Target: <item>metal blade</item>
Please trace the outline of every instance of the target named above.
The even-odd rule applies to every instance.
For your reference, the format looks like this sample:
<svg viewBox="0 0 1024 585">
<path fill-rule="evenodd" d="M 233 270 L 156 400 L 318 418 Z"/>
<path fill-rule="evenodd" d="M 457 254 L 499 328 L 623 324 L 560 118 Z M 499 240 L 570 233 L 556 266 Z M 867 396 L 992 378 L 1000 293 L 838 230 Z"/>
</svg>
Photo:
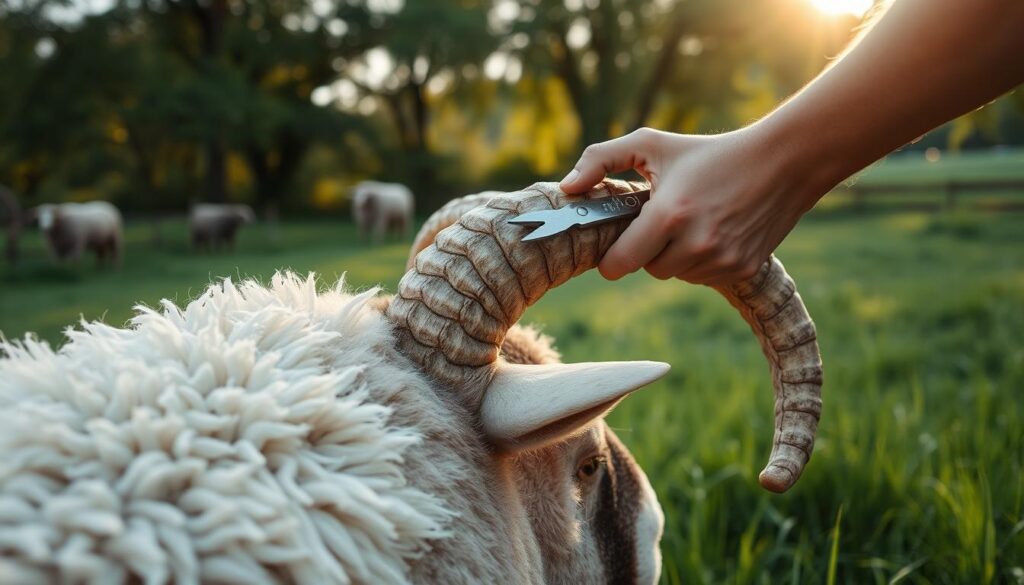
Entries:
<svg viewBox="0 0 1024 585">
<path fill-rule="evenodd" d="M 537 225 L 545 223 L 552 220 L 554 215 L 559 210 L 540 210 L 525 213 L 510 219 L 507 222 L 518 225 Z"/>
<path fill-rule="evenodd" d="M 575 226 L 587 226 L 639 214 L 642 207 L 650 198 L 650 189 L 631 193 L 574 202 L 557 209 L 528 212 L 507 220 L 511 223 L 519 225 L 541 225 L 537 229 L 525 236 L 521 241 L 533 241 L 545 239 L 564 232 Z"/>
<path fill-rule="evenodd" d="M 562 233 L 568 229 L 567 227 L 560 225 L 556 222 L 545 223 L 522 238 L 523 242 L 542 240 Z"/>
</svg>

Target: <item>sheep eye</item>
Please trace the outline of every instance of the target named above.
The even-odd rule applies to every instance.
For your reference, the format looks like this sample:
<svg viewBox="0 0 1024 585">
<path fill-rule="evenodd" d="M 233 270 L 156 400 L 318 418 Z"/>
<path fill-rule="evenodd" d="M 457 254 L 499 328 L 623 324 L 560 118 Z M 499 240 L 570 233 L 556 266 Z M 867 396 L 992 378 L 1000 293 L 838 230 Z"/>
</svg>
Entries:
<svg viewBox="0 0 1024 585">
<path fill-rule="evenodd" d="M 592 478 L 605 464 L 605 458 L 602 456 L 595 456 L 587 459 L 579 466 L 576 473 L 577 479 L 581 480 L 586 480 Z"/>
</svg>

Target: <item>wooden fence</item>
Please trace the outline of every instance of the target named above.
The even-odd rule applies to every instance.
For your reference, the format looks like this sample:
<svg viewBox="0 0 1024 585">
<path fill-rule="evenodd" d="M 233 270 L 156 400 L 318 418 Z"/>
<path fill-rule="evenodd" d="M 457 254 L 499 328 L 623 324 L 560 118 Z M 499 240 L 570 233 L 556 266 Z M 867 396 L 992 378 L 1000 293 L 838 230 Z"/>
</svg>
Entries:
<svg viewBox="0 0 1024 585">
<path fill-rule="evenodd" d="M 884 195 L 917 194 L 939 193 L 943 194 L 943 206 L 949 210 L 956 206 L 958 199 L 968 194 L 988 193 L 1001 193 L 1024 194 L 1024 179 L 1011 179 L 1009 180 L 952 180 L 943 182 L 927 183 L 879 183 L 855 184 L 838 188 L 839 191 L 848 193 L 852 195 L 856 204 L 862 204 L 866 198 Z"/>
</svg>

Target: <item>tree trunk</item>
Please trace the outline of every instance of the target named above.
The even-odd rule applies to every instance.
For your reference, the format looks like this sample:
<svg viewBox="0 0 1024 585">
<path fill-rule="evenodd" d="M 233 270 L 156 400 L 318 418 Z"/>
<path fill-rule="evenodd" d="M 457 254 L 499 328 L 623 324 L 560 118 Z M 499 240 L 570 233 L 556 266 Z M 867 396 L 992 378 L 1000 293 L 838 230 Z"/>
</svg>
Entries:
<svg viewBox="0 0 1024 585">
<path fill-rule="evenodd" d="M 228 11 L 227 0 L 210 0 L 208 4 L 202 4 L 194 0 L 193 12 L 201 31 L 202 66 L 206 74 L 213 76 L 217 60 L 222 50 L 225 19 Z M 210 202 L 223 202 L 227 200 L 226 154 L 222 136 L 217 135 L 209 139 L 205 145 L 206 171 L 206 200 Z"/>
<path fill-rule="evenodd" d="M 589 87 L 580 71 L 576 56 L 569 47 L 567 42 L 568 28 L 565 23 L 556 23 L 551 26 L 552 52 L 555 62 L 555 72 L 565 85 L 581 127 L 580 139 L 583 146 L 603 141 L 609 137 L 610 125 L 614 109 L 611 103 L 613 99 L 607 87 L 599 82 Z M 599 35 L 601 31 L 593 30 L 592 35 Z M 608 65 L 599 63 L 598 69 Z M 595 36 L 595 43 L 601 43 Z"/>
<path fill-rule="evenodd" d="M 422 85 L 411 81 L 410 86 L 410 93 L 413 104 L 413 115 L 415 130 L 415 138 L 417 146 L 422 150 L 426 150 L 428 117 L 428 111 Z"/>
<path fill-rule="evenodd" d="M 679 44 L 686 26 L 686 20 L 682 10 L 677 8 L 678 12 L 664 41 L 654 67 L 651 72 L 638 98 L 635 112 L 629 130 L 637 129 L 644 126 L 653 109 L 655 101 L 671 72 L 677 57 Z"/>
<path fill-rule="evenodd" d="M 21 208 L 13 192 L 0 184 L 0 207 L 6 208 L 8 217 L 6 239 L 5 255 L 9 263 L 13 265 L 17 262 L 18 256 L 18 243 L 22 222 Z"/>
<path fill-rule="evenodd" d="M 155 158 L 146 147 L 146 141 L 138 127 L 135 127 L 122 117 L 122 121 L 127 131 L 129 145 L 137 160 L 143 183 L 148 191 L 146 199 L 154 201 L 155 206 L 159 206 L 165 198 L 159 196 L 160 192 L 156 177 L 156 163 Z"/>
<path fill-rule="evenodd" d="M 205 193 L 205 200 L 214 203 L 221 203 L 227 201 L 226 154 L 223 146 L 218 139 L 212 139 L 206 143 L 205 156 L 206 160 Z"/>
<path fill-rule="evenodd" d="M 408 93 L 412 102 L 414 141 L 409 153 L 412 159 L 413 167 L 413 184 L 411 188 L 414 194 L 431 209 L 438 207 L 445 202 L 442 195 L 437 190 L 437 177 L 434 160 L 429 150 L 427 138 L 427 128 L 429 121 L 429 112 L 421 84 L 410 82 Z"/>
<path fill-rule="evenodd" d="M 295 175 L 310 145 L 309 143 L 293 134 L 288 133 L 277 137 L 274 143 L 280 146 L 280 154 L 276 165 L 269 165 L 268 160 L 270 152 L 253 145 L 247 149 L 246 154 L 250 169 L 256 180 L 256 206 L 267 218 L 279 211 L 283 198 Z"/>
</svg>

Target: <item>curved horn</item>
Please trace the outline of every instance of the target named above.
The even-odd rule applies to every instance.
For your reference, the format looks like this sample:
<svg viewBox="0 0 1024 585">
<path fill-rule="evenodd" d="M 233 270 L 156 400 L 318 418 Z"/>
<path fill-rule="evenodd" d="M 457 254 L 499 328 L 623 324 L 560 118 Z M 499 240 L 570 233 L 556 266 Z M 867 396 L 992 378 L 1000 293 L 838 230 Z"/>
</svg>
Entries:
<svg viewBox="0 0 1024 585">
<path fill-rule="evenodd" d="M 476 194 L 468 195 L 450 201 L 432 214 L 423 225 L 417 234 L 411 247 L 406 266 L 407 271 L 413 267 L 416 256 L 433 242 L 439 232 L 457 222 L 462 215 L 475 208 L 485 204 L 491 199 L 505 193 L 498 191 L 487 191 Z"/>
<path fill-rule="evenodd" d="M 540 183 L 517 193 L 486 196 L 486 206 L 482 200 L 464 199 L 447 204 L 442 210 L 448 218 L 469 207 L 448 230 L 442 225 L 455 219 L 429 219 L 417 238 L 414 250 L 430 232 L 436 233 L 436 242 L 417 254 L 388 309 L 388 316 L 396 326 L 400 350 L 435 378 L 453 388 L 471 411 L 476 413 L 499 366 L 498 353 L 505 334 L 528 307 L 550 289 L 596 265 L 629 223 L 625 220 L 568 232 L 539 242 L 520 242 L 528 228 L 507 223 L 510 217 L 529 211 L 557 208 L 579 198 L 566 195 L 553 183 Z M 761 485 L 779 493 L 794 485 L 811 454 L 821 406 L 820 393 L 822 373 L 814 325 L 781 262 L 771 257 L 754 278 L 740 284 L 717 288 L 740 312 L 759 340 L 771 368 L 776 400 L 774 441 L 769 463 L 759 476 Z M 607 180 L 583 197 L 594 198 L 646 189 L 646 184 Z"/>
</svg>

